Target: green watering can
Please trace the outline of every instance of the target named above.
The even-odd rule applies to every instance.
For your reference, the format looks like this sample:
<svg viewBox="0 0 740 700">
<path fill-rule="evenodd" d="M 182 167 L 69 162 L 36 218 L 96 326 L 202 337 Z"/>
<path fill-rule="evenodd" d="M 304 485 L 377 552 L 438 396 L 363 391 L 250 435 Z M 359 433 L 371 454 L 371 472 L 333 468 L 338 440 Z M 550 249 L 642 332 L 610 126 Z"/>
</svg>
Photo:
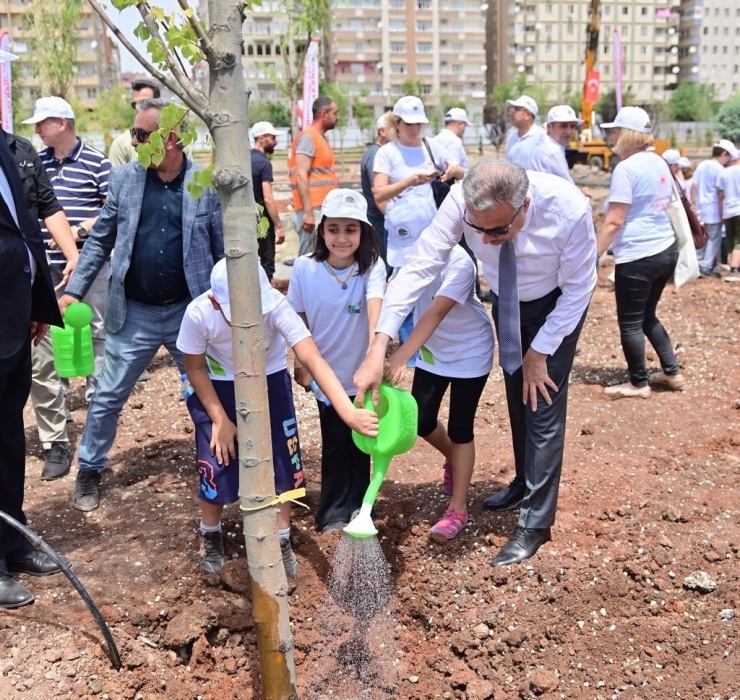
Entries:
<svg viewBox="0 0 740 700">
<path fill-rule="evenodd" d="M 58 375 L 62 378 L 84 377 L 94 373 L 95 367 L 92 334 L 90 323 L 93 317 L 92 309 L 86 303 L 80 302 L 69 305 L 64 316 L 64 328 L 51 327 L 51 337 L 54 365 Z"/>
<path fill-rule="evenodd" d="M 377 531 L 372 521 L 371 511 L 393 456 L 408 452 L 416 441 L 418 421 L 418 408 L 415 400 L 410 392 L 383 383 L 379 388 L 379 401 L 377 406 L 373 406 L 371 392 L 365 392 L 365 408 L 376 412 L 379 419 L 378 437 L 368 437 L 352 431 L 352 437 L 355 445 L 363 452 L 372 456 L 373 466 L 372 478 L 364 496 L 360 512 L 343 530 L 348 534 L 355 537 L 364 538 L 376 535 Z"/>
</svg>

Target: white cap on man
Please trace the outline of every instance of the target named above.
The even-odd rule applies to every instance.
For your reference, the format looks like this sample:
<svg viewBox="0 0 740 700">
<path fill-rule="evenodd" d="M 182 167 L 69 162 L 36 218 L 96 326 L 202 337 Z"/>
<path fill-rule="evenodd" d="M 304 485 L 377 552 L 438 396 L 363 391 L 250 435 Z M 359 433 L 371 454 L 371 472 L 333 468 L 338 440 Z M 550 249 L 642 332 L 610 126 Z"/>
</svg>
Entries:
<svg viewBox="0 0 740 700">
<path fill-rule="evenodd" d="M 425 115 L 424 105 L 418 97 L 414 96 L 404 96 L 397 101 L 392 110 L 393 114 L 401 118 L 401 120 L 408 124 L 427 124 L 428 120 Z"/>
<path fill-rule="evenodd" d="M 623 128 L 642 133 L 649 134 L 652 132 L 652 126 L 649 115 L 644 109 L 637 107 L 624 107 L 619 110 L 614 121 L 607 123 L 602 123 L 600 128 Z"/>
<path fill-rule="evenodd" d="M 367 203 L 363 195 L 353 190 L 344 188 L 342 189 L 333 189 L 327 194 L 321 208 L 321 216 L 335 218 L 348 218 L 357 220 L 370 224 L 367 215 Z"/>
<path fill-rule="evenodd" d="M 683 156 L 679 158 L 678 163 L 677 163 L 680 169 L 683 169 L 691 167 L 691 163 L 690 159 L 684 156 Z"/>
<path fill-rule="evenodd" d="M 730 155 L 731 159 L 736 160 L 738 157 L 738 150 L 733 142 L 728 139 L 721 139 L 712 145 L 716 148 L 720 148 L 726 151 Z"/>
<path fill-rule="evenodd" d="M 49 118 L 56 118 L 75 119 L 74 111 L 69 103 L 65 100 L 56 96 L 46 97 L 41 98 L 36 101 L 33 116 L 21 122 L 24 124 L 35 124 L 43 121 Z"/>
<path fill-rule="evenodd" d="M 472 122 L 470 122 L 467 113 L 464 109 L 460 108 L 451 108 L 445 115 L 444 119 L 445 123 L 452 122 L 464 122 L 468 126 L 473 126 Z"/>
<path fill-rule="evenodd" d="M 669 149 L 662 153 L 663 158 L 668 165 L 678 165 L 681 158 L 680 152 L 676 149 Z"/>
<path fill-rule="evenodd" d="M 576 123 L 578 126 L 584 122 L 577 117 L 573 108 L 569 105 L 556 105 L 550 109 L 547 115 L 546 123 Z"/>
<path fill-rule="evenodd" d="M 515 100 L 507 100 L 506 103 L 507 107 L 522 108 L 530 112 L 533 116 L 538 117 L 538 107 L 536 101 L 531 97 L 526 95 L 522 95 Z"/>
<path fill-rule="evenodd" d="M 252 138 L 258 138 L 265 135 L 272 135 L 276 137 L 281 135 L 285 132 L 276 130 L 270 122 L 266 121 L 261 121 L 254 124 L 251 129 Z"/>
</svg>

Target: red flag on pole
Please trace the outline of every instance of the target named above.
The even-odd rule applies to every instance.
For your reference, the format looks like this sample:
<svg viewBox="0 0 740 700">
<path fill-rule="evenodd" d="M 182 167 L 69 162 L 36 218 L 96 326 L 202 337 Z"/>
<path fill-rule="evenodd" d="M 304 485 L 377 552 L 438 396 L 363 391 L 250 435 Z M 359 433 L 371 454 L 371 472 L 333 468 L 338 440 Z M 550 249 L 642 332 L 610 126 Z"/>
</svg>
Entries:
<svg viewBox="0 0 740 700">
<path fill-rule="evenodd" d="M 586 85 L 585 98 L 587 102 L 594 103 L 598 102 L 600 93 L 600 71 L 592 70 L 588 72 Z"/>
</svg>

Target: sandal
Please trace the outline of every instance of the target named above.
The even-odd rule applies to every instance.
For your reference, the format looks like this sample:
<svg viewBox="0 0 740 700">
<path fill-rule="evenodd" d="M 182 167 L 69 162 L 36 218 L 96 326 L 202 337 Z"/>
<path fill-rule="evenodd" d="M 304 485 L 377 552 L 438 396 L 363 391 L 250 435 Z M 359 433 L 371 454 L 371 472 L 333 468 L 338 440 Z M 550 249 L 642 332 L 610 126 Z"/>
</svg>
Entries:
<svg viewBox="0 0 740 700">
<path fill-rule="evenodd" d="M 449 508 L 445 513 L 443 518 L 432 527 L 430 533 L 430 538 L 434 541 L 442 544 L 458 535 L 468 522 L 468 512 L 462 513 Z"/>
<path fill-rule="evenodd" d="M 684 377 L 680 374 L 676 375 L 667 375 L 662 372 L 659 372 L 650 377 L 650 383 L 655 385 L 664 386 L 673 391 L 683 391 L 685 387 L 686 381 Z"/>
<path fill-rule="evenodd" d="M 453 495 L 453 471 L 452 464 L 448 461 L 446 461 L 443 466 L 444 471 L 443 478 L 443 492 L 448 495 Z"/>
</svg>

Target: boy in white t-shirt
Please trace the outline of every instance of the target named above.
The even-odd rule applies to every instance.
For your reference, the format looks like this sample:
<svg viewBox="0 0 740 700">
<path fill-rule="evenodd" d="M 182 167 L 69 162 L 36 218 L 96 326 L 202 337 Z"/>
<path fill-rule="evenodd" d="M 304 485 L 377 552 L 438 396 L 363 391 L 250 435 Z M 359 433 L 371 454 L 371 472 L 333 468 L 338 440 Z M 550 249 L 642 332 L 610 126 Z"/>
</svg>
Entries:
<svg viewBox="0 0 740 700">
<path fill-rule="evenodd" d="M 211 289 L 188 304 L 176 344 L 183 353 L 186 372 L 194 393 L 187 398 L 188 409 L 194 422 L 200 481 L 199 497 L 201 501 L 200 566 L 206 573 L 218 573 L 226 562 L 221 531 L 221 516 L 224 505 L 238 501 L 238 472 L 237 437 L 230 307 L 225 259 L 215 265 L 211 275 Z M 290 377 L 287 371 L 286 342 L 292 347 L 297 359 L 310 370 L 321 390 L 333 403 L 338 414 L 352 429 L 367 435 L 377 435 L 377 414 L 354 407 L 330 366 L 321 357 L 308 329 L 280 292 L 273 288 L 260 266 L 260 277 L 266 369 L 276 493 L 280 494 L 305 486 Z M 279 505 L 278 530 L 284 567 L 289 579 L 295 576 L 298 566 L 290 541 L 290 502 Z"/>
</svg>

